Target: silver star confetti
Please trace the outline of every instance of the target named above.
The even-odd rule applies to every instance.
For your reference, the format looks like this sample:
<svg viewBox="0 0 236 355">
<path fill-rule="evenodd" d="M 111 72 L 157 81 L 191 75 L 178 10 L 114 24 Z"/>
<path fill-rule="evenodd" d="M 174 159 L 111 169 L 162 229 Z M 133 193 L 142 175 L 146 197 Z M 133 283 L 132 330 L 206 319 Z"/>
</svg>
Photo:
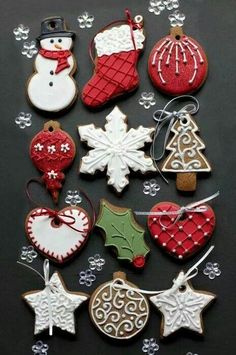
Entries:
<svg viewBox="0 0 236 355">
<path fill-rule="evenodd" d="M 15 117 L 15 122 L 21 129 L 25 129 L 23 128 L 31 126 L 32 122 L 31 117 L 32 119 L 32 115 L 29 113 L 20 112 L 16 118 Z"/>
<path fill-rule="evenodd" d="M 82 198 L 77 190 L 68 190 L 67 193 L 65 200 L 65 203 L 68 204 L 72 206 L 76 206 L 76 205 L 81 203 L 82 202 Z"/>
<path fill-rule="evenodd" d="M 143 193 L 147 195 L 149 195 L 153 197 L 156 196 L 157 192 L 160 190 L 160 186 L 155 179 L 150 179 L 152 180 L 146 180 L 143 184 L 144 190 L 143 188 Z"/>
<path fill-rule="evenodd" d="M 148 354 L 149 355 L 153 355 L 159 350 L 159 346 L 156 342 L 156 339 L 152 338 L 148 339 L 144 339 L 143 341 L 143 345 L 142 350 L 143 352 Z"/>
<path fill-rule="evenodd" d="M 80 279 L 79 277 L 79 282 L 81 285 L 85 285 L 84 284 L 88 287 L 90 287 L 95 280 L 96 280 L 96 276 L 93 274 L 92 270 L 88 269 L 84 271 L 81 271 L 79 274 Z"/>
<path fill-rule="evenodd" d="M 165 5 L 167 10 L 171 10 L 176 9 L 179 7 L 179 1 L 177 0 L 163 0 L 163 4 Z"/>
<path fill-rule="evenodd" d="M 38 51 L 37 47 L 36 46 L 36 42 L 34 41 L 30 41 L 32 42 L 24 42 L 23 45 L 22 52 L 21 50 L 22 55 L 24 55 L 28 58 L 32 58 Z"/>
<path fill-rule="evenodd" d="M 37 253 L 34 249 L 33 246 L 23 246 L 21 250 L 21 253 L 20 258 L 28 263 L 32 263 L 35 258 L 37 258 L 38 254 Z"/>
<path fill-rule="evenodd" d="M 143 92 L 142 91 L 141 96 L 139 100 L 139 104 L 145 108 L 145 109 L 149 109 L 152 106 L 156 104 L 155 96 L 153 92 Z"/>
<path fill-rule="evenodd" d="M 40 340 L 36 342 L 36 344 L 32 346 L 32 351 L 34 354 L 35 355 L 45 355 L 49 354 L 47 352 L 49 348 L 49 346 L 41 341 Z"/>
<path fill-rule="evenodd" d="M 181 28 L 184 24 L 184 21 L 186 17 L 185 15 L 178 10 L 175 11 L 171 14 L 168 16 L 169 22 L 170 20 L 170 25 L 173 27 L 180 26 Z"/>
<path fill-rule="evenodd" d="M 84 12 L 80 15 L 79 15 L 77 19 L 79 23 L 79 27 L 82 29 L 87 28 L 91 28 L 93 26 L 94 16 L 89 14 L 86 10 L 85 12 Z"/>
<path fill-rule="evenodd" d="M 95 254 L 95 255 L 88 258 L 89 266 L 90 269 L 93 270 L 101 271 L 103 267 L 105 264 L 105 259 L 101 258 L 100 254 Z"/>
<path fill-rule="evenodd" d="M 219 269 L 220 265 L 217 263 L 207 262 L 205 267 L 203 271 L 203 274 L 207 276 L 212 280 L 221 275 L 221 270 Z"/>
<path fill-rule="evenodd" d="M 155 14 L 155 15 L 159 15 L 165 8 L 165 4 L 164 6 L 163 1 L 159 0 L 150 0 L 149 4 L 148 11 Z"/>
<path fill-rule="evenodd" d="M 19 24 L 15 29 L 14 27 L 13 34 L 15 35 L 15 39 L 18 41 L 22 40 L 26 40 L 28 37 L 30 31 L 29 27 L 26 26 L 22 24 Z"/>
</svg>

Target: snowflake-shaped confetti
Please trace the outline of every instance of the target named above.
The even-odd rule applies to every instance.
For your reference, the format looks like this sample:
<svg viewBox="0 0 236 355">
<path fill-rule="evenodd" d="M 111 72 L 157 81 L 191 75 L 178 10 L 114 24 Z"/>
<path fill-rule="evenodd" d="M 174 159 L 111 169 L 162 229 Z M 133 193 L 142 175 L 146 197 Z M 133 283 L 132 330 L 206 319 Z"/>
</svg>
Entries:
<svg viewBox="0 0 236 355">
<path fill-rule="evenodd" d="M 31 126 L 32 122 L 31 117 L 32 119 L 32 115 L 29 113 L 20 112 L 16 118 L 15 117 L 15 122 L 21 129 L 25 129 L 23 128 Z"/>
<path fill-rule="evenodd" d="M 206 263 L 205 269 L 203 271 L 204 275 L 208 276 L 210 280 L 211 279 L 212 280 L 221 275 L 220 265 L 217 263 L 207 262 L 209 263 Z"/>
<path fill-rule="evenodd" d="M 165 6 L 163 2 L 164 1 L 158 0 L 150 0 L 149 4 L 148 11 L 155 14 L 155 15 L 159 15 L 165 8 Z"/>
<path fill-rule="evenodd" d="M 160 186 L 155 179 L 150 179 L 152 180 L 148 180 L 144 181 L 143 186 L 144 187 L 143 192 L 144 194 L 149 195 L 153 197 L 156 196 L 157 192 L 160 190 Z"/>
<path fill-rule="evenodd" d="M 186 355 L 198 355 L 198 354 L 190 352 L 187 352 Z"/>
<path fill-rule="evenodd" d="M 172 27 L 181 26 L 179 27 L 183 26 L 185 18 L 186 18 L 186 16 L 178 10 L 175 11 L 171 14 L 170 14 L 168 18 L 170 22 L 170 24 Z"/>
<path fill-rule="evenodd" d="M 79 27 L 83 29 L 84 28 L 91 28 L 93 26 L 94 16 L 89 14 L 86 10 L 85 12 L 84 12 L 80 15 L 79 15 L 77 19 L 79 23 Z"/>
<path fill-rule="evenodd" d="M 156 169 L 151 158 L 146 156 L 143 151 L 139 150 L 147 143 L 152 143 L 152 133 L 154 132 L 154 128 L 148 128 L 140 126 L 136 129 L 131 128 L 130 130 L 127 129 L 126 116 L 116 106 L 110 114 L 106 118 L 107 122 L 104 130 L 97 128 L 92 124 L 83 126 L 79 126 L 78 130 L 82 141 L 87 141 L 87 144 L 92 148 L 86 156 L 82 158 L 80 170 L 81 173 L 94 174 L 97 170 L 104 171 L 107 166 L 108 185 L 112 185 L 116 190 L 117 192 L 121 192 L 129 182 L 128 177 L 130 170 L 141 171 L 141 173 L 145 173 L 149 171 L 156 171 Z"/>
<path fill-rule="evenodd" d="M 67 190 L 67 194 L 65 199 L 65 203 L 70 205 L 72 206 L 76 206 L 76 205 L 81 203 L 82 202 L 82 198 L 77 190 L 71 191 L 73 190 L 69 190 L 68 192 Z"/>
<path fill-rule="evenodd" d="M 47 350 L 48 352 L 49 347 L 48 345 L 39 340 L 40 341 L 37 341 L 35 345 L 32 346 L 32 350 L 34 354 L 35 355 L 47 355 Z"/>
<path fill-rule="evenodd" d="M 152 338 L 148 339 L 144 339 L 143 341 L 143 345 L 142 350 L 143 352 L 148 354 L 149 355 L 153 355 L 159 350 L 159 346 L 156 342 L 156 339 Z"/>
<path fill-rule="evenodd" d="M 171 10 L 176 9 L 179 7 L 179 0 L 163 0 L 163 4 L 165 5 L 167 10 Z"/>
<path fill-rule="evenodd" d="M 33 246 L 23 246 L 21 250 L 21 254 L 20 256 L 21 260 L 23 260 L 29 263 L 32 263 L 35 258 L 36 258 L 38 254 L 37 253 L 34 249 Z"/>
<path fill-rule="evenodd" d="M 90 269 L 93 270 L 101 271 L 103 267 L 105 264 L 105 259 L 101 258 L 100 254 L 95 254 L 95 255 L 88 258 L 89 266 Z"/>
<path fill-rule="evenodd" d="M 79 274 L 80 279 L 79 277 L 79 282 L 81 285 L 85 285 L 84 284 L 88 287 L 90 287 L 95 280 L 96 280 L 96 276 L 93 273 L 91 269 L 86 269 L 88 270 L 83 271 L 82 270 Z"/>
<path fill-rule="evenodd" d="M 156 104 L 155 96 L 153 92 L 143 92 L 142 91 L 141 96 L 139 100 L 139 104 L 145 108 L 145 109 L 149 109 L 152 106 Z"/>
<path fill-rule="evenodd" d="M 63 144 L 61 144 L 61 151 L 66 153 L 66 152 L 70 150 L 69 144 L 67 143 Z"/>
<path fill-rule="evenodd" d="M 37 47 L 36 46 L 36 42 L 34 41 L 30 41 L 32 42 L 24 42 L 23 45 L 22 52 L 21 50 L 22 55 L 24 55 L 28 58 L 32 58 L 38 51 Z"/>
<path fill-rule="evenodd" d="M 15 35 L 15 39 L 18 41 L 22 40 L 26 40 L 28 37 L 30 31 L 29 27 L 26 26 L 22 24 L 19 24 L 15 29 L 14 27 L 13 34 Z"/>
</svg>

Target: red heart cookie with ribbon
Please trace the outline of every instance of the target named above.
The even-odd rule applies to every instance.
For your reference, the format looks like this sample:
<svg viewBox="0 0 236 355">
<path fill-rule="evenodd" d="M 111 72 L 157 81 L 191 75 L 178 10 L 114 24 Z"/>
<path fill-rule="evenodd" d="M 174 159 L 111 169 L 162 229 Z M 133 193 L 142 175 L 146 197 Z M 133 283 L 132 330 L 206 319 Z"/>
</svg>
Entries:
<svg viewBox="0 0 236 355">
<path fill-rule="evenodd" d="M 162 202 L 157 204 L 152 208 L 148 217 L 148 225 L 151 235 L 158 245 L 171 255 L 181 260 L 187 259 L 200 250 L 208 242 L 211 237 L 215 227 L 215 215 L 213 210 L 209 205 L 205 204 L 191 210 L 186 210 L 182 215 L 180 206 L 171 202 Z"/>
<path fill-rule="evenodd" d="M 60 211 L 56 211 L 46 208 L 36 208 L 31 211 L 26 218 L 25 227 L 27 236 L 30 242 L 37 250 L 48 258 L 57 263 L 64 263 L 78 252 L 83 246 L 87 240 L 91 229 L 90 219 L 86 211 L 81 208 L 76 206 L 66 207 Z"/>
</svg>

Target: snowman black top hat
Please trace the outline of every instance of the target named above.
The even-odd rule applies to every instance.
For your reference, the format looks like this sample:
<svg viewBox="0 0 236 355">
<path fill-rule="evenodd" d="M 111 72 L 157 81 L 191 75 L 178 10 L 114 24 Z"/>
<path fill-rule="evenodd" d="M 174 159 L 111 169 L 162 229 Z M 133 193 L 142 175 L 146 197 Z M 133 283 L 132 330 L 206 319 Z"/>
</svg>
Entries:
<svg viewBox="0 0 236 355">
<path fill-rule="evenodd" d="M 74 37 L 75 33 L 66 29 L 64 18 L 57 16 L 58 17 L 53 17 L 47 18 L 41 22 L 41 33 L 39 37 L 37 38 L 39 41 L 46 38 L 55 37 Z"/>
</svg>

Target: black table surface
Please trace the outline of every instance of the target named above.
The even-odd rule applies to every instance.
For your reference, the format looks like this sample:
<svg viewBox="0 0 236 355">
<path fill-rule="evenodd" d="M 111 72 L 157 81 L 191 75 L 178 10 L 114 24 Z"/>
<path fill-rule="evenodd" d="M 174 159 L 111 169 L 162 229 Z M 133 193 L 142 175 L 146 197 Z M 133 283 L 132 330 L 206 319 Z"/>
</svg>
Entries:
<svg viewBox="0 0 236 355">
<path fill-rule="evenodd" d="M 93 35 L 111 21 L 123 18 L 125 9 L 128 5 L 133 14 L 143 14 L 147 38 L 145 50 L 138 64 L 141 82 L 138 90 L 128 97 L 116 101 L 121 110 L 127 114 L 130 127 L 154 125 L 152 118 L 153 109 L 146 110 L 137 103 L 142 91 L 155 91 L 157 102 L 155 109 L 163 107 L 169 99 L 154 89 L 147 75 L 147 60 L 152 46 L 169 32 L 168 10 L 157 16 L 147 12 L 148 0 L 111 1 L 107 0 L 67 1 L 1 0 L 1 140 L 1 209 L 0 268 L 1 296 L 0 343 L 1 355 L 24 355 L 32 353 L 31 347 L 38 338 L 49 344 L 49 355 L 81 354 L 108 355 L 133 355 L 142 354 L 142 342 L 144 338 L 155 337 L 160 347 L 158 354 L 169 355 L 182 355 L 190 351 L 197 355 L 236 354 L 235 330 L 235 296 L 236 292 L 235 273 L 235 196 L 235 132 L 236 128 L 235 69 L 236 53 L 235 38 L 236 4 L 235 0 L 220 1 L 206 0 L 181 1 L 180 10 L 186 14 L 185 32 L 199 41 L 205 49 L 209 59 L 209 75 L 205 84 L 196 96 L 200 102 L 200 110 L 196 117 L 206 147 L 206 154 L 214 170 L 209 178 L 200 179 L 195 196 L 184 196 L 178 193 L 172 178 L 167 185 L 157 176 L 161 189 L 156 197 L 145 196 L 142 191 L 146 176 L 131 174 L 129 188 L 119 198 L 107 187 L 105 175 L 94 178 L 79 177 L 78 170 L 80 159 L 88 150 L 80 144 L 77 132 L 77 125 L 93 123 L 103 128 L 106 115 L 113 109 L 114 103 L 95 113 L 88 111 L 79 99 L 67 113 L 58 117 L 62 126 L 75 140 L 77 147 L 77 155 L 72 167 L 67 173 L 60 200 L 59 207 L 63 207 L 66 190 L 80 187 L 87 191 L 98 209 L 100 198 L 105 198 L 114 204 L 148 211 L 158 201 L 174 201 L 183 205 L 210 195 L 219 189 L 222 195 L 212 203 L 217 217 L 217 226 L 212 239 L 215 249 L 208 260 L 219 263 L 223 274 L 212 281 L 203 275 L 201 265 L 199 275 L 192 281 L 195 288 L 213 292 L 218 295 L 217 300 L 204 315 L 205 336 L 201 338 L 192 333 L 182 332 L 175 337 L 162 341 L 159 334 L 161 316 L 152 306 L 149 322 L 143 333 L 130 342 L 115 343 L 102 337 L 91 323 L 86 305 L 76 313 L 77 334 L 73 338 L 57 330 L 51 339 L 46 332 L 37 337 L 33 336 L 34 315 L 20 298 L 23 292 L 44 288 L 41 280 L 35 274 L 16 264 L 22 246 L 27 244 L 24 229 L 24 220 L 31 207 L 25 193 L 25 183 L 32 177 L 39 175 L 29 158 L 28 149 L 31 139 L 42 128 L 43 123 L 56 116 L 37 112 L 28 104 L 25 93 L 25 84 L 32 71 L 33 60 L 21 55 L 22 41 L 16 42 L 12 31 L 20 22 L 29 26 L 31 40 L 39 35 L 41 19 L 58 14 L 64 17 L 70 29 L 76 31 L 77 36 L 74 51 L 78 64 L 78 70 L 75 77 L 80 90 L 92 75 L 92 64 L 88 55 L 88 45 Z M 58 267 L 69 289 L 91 293 L 100 284 L 111 279 L 113 272 L 121 270 L 126 272 L 130 280 L 144 289 L 165 289 L 171 286 L 172 280 L 181 268 L 187 269 L 198 259 L 199 255 L 181 265 L 162 253 L 152 241 L 146 227 L 146 238 L 151 250 L 145 269 L 140 274 L 120 262 L 104 247 L 103 239 L 97 231 L 93 232 L 84 250 L 68 265 Z M 106 259 L 106 265 L 90 288 L 80 285 L 78 273 L 88 267 L 88 257 L 98 252 Z M 32 113 L 32 126 L 21 131 L 13 121 L 20 111 Z M 96 16 L 92 29 L 80 29 L 76 17 L 86 10 Z M 32 194 L 43 205 L 52 206 L 49 196 L 41 188 L 33 187 Z M 32 265 L 41 272 L 43 258 L 39 256 Z M 145 217 L 138 217 L 139 222 L 145 227 Z M 51 271 L 57 268 L 52 264 Z"/>
</svg>

